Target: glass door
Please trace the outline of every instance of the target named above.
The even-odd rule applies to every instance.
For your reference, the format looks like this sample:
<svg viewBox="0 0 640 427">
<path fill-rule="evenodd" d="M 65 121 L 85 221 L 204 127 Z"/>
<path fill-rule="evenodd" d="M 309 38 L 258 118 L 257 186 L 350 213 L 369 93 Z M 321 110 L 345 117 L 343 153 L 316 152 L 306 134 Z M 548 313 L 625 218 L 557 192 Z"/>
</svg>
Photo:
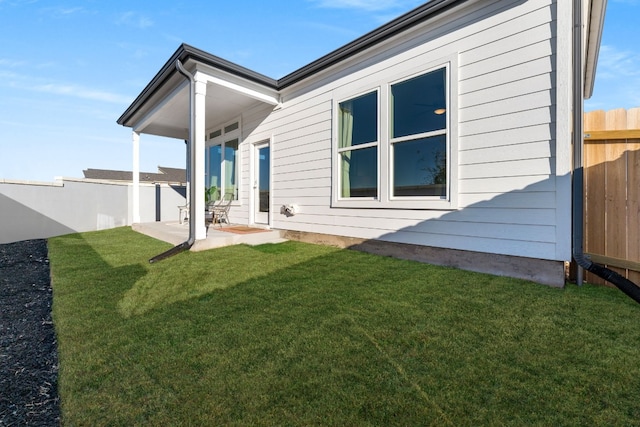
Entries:
<svg viewBox="0 0 640 427">
<path fill-rule="evenodd" d="M 270 198 L 270 146 L 268 142 L 255 146 L 256 153 L 254 193 L 255 207 L 255 223 L 262 224 L 269 224 Z"/>
</svg>

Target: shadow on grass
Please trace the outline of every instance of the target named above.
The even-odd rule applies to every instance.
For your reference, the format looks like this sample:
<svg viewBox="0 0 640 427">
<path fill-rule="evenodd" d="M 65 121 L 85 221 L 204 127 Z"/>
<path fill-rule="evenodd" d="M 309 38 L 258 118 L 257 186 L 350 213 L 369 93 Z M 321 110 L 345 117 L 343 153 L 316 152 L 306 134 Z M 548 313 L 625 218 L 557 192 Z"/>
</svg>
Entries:
<svg viewBox="0 0 640 427">
<path fill-rule="evenodd" d="M 570 287 L 560 290 L 518 280 L 340 250 L 328 252 L 246 280 L 226 289 L 176 304 L 171 310 L 188 314 L 192 327 L 212 329 L 200 337 L 209 343 L 196 344 L 200 355 L 209 350 L 219 353 L 196 372 L 212 372 L 209 378 L 224 409 L 221 420 L 252 424 L 414 425 L 569 424 L 611 425 L 628 423 L 640 416 L 640 406 L 628 391 L 640 386 L 640 368 L 632 368 L 640 321 L 635 305 L 614 290 Z M 247 253 L 284 251 L 286 246 L 247 248 Z M 594 323 L 593 312 L 601 313 L 606 318 Z"/>
<path fill-rule="evenodd" d="M 74 308 L 80 312 L 91 307 L 93 298 L 109 299 L 114 293 L 121 294 L 128 290 L 148 274 L 148 268 L 138 259 L 148 253 L 152 253 L 165 244 L 144 237 L 140 238 L 126 227 L 105 232 L 94 232 L 61 236 L 49 239 L 49 243 L 52 272 L 52 280 L 55 296 L 59 298 L 75 298 Z"/>
<path fill-rule="evenodd" d="M 142 276 L 127 290 L 118 304 L 118 312 L 126 318 L 135 315 L 141 315 L 151 310 L 161 308 L 174 303 L 200 297 L 209 293 L 232 287 L 260 277 L 275 274 L 281 270 L 291 268 L 298 264 L 305 263 L 316 257 L 325 255 L 338 249 L 317 246 L 314 250 L 298 251 L 298 244 L 294 242 L 280 244 L 270 244 L 252 247 L 241 245 L 200 252 L 185 252 L 149 267 L 149 274 Z"/>
<path fill-rule="evenodd" d="M 72 274 L 77 298 L 63 298 L 64 318 L 73 328 L 62 324 L 64 396 L 67 400 L 67 423 L 75 425 L 93 425 L 97 420 L 114 425 L 221 424 L 254 425 L 485 425 L 497 424 L 580 425 L 624 425 L 640 418 L 640 407 L 632 390 L 640 388 L 640 368 L 636 367 L 636 343 L 640 342 L 640 319 L 634 305 L 614 290 L 572 286 L 558 290 L 522 281 L 296 242 L 253 247 L 238 246 L 197 253 L 185 253 L 152 266 L 143 263 L 159 248 L 151 239 L 107 232 L 99 244 L 95 236 L 85 236 L 95 248 L 86 261 L 85 269 L 102 271 L 87 278 L 80 269 Z M 127 254 L 118 239 L 134 239 L 133 254 Z M 69 248 L 78 245 L 77 258 L 87 242 L 67 241 Z"/>
</svg>

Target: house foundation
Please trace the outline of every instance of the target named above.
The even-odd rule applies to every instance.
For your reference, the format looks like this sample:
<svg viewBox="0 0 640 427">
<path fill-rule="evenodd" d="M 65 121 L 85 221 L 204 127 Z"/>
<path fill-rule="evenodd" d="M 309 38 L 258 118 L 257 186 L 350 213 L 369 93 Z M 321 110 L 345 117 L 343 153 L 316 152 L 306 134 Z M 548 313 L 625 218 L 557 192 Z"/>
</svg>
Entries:
<svg viewBox="0 0 640 427">
<path fill-rule="evenodd" d="M 464 270 L 523 279 L 549 286 L 560 288 L 564 287 L 565 281 L 565 263 L 561 261 L 546 260 L 487 253 L 441 248 L 392 242 L 297 231 L 283 231 L 282 236 L 286 239 L 357 250 L 378 255 L 427 263 L 437 265 L 453 267 Z"/>
</svg>

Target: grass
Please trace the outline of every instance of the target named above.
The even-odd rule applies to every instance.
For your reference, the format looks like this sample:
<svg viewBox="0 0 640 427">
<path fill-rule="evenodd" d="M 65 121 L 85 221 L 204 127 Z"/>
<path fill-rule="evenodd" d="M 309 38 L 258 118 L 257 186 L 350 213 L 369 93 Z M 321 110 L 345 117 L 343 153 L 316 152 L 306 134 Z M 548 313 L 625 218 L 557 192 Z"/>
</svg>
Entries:
<svg viewBox="0 0 640 427">
<path fill-rule="evenodd" d="M 237 246 L 196 253 L 184 253 L 151 266 L 146 260 L 170 246 L 123 228 L 54 238 L 49 243 L 54 293 L 54 320 L 58 336 L 60 364 L 60 392 L 64 425 L 149 425 L 153 426 L 206 425 L 542 425 L 640 425 L 640 362 L 640 307 L 615 289 L 587 286 L 555 289 L 526 282 L 296 242 L 251 247 Z"/>
</svg>

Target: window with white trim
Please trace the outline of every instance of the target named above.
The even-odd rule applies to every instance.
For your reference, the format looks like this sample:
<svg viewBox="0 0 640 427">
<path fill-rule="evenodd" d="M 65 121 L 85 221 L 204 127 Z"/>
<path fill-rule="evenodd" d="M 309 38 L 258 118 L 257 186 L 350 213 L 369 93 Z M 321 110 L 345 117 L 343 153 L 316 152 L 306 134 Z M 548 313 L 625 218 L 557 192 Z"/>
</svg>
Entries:
<svg viewBox="0 0 640 427">
<path fill-rule="evenodd" d="M 339 198 L 365 198 L 376 199 L 378 195 L 378 178 L 377 174 L 378 166 L 378 94 L 374 91 L 346 101 L 339 103 L 338 120 L 338 143 L 339 169 Z"/>
<path fill-rule="evenodd" d="M 333 206 L 342 207 L 430 209 L 456 209 L 457 173 L 456 168 L 457 160 L 455 127 L 451 125 L 457 118 L 455 102 L 457 92 L 451 82 L 456 79 L 455 58 L 393 80 L 380 77 L 378 81 L 373 81 L 369 92 L 365 89 L 351 96 L 340 97 L 335 101 L 334 118 L 334 141 Z"/>
<path fill-rule="evenodd" d="M 391 180 L 392 197 L 421 196 L 447 197 L 447 77 L 446 68 L 441 68 L 422 75 L 390 85 L 390 139 L 392 175 Z"/>
<path fill-rule="evenodd" d="M 220 128 L 207 132 L 208 140 L 206 144 L 205 159 L 205 186 L 209 201 L 214 201 L 229 197 L 233 200 L 238 200 L 239 166 L 239 156 L 240 126 L 239 121 L 235 121 Z"/>
</svg>

